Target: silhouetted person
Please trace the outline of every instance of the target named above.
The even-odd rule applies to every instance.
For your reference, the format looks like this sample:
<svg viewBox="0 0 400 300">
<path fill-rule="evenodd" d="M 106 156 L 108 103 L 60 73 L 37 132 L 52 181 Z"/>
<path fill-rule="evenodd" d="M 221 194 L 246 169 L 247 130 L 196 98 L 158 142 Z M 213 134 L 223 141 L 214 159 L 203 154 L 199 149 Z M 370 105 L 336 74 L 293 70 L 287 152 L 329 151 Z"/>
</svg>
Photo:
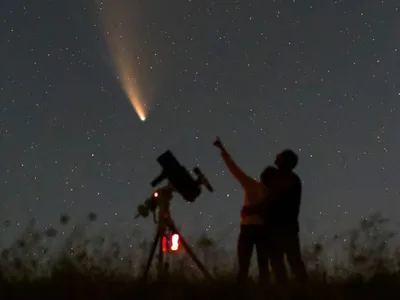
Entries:
<svg viewBox="0 0 400 300">
<path fill-rule="evenodd" d="M 299 224 L 298 220 L 300 208 L 301 200 L 302 187 L 300 178 L 293 171 L 298 163 L 298 157 L 292 150 L 286 149 L 277 155 L 275 162 L 277 172 L 271 176 L 261 175 L 261 179 L 265 185 L 270 186 L 269 199 L 257 207 L 248 207 L 248 214 L 254 213 L 260 215 L 264 220 L 266 232 L 266 238 L 268 241 L 268 253 L 270 260 L 272 270 L 278 283 L 283 283 L 287 281 L 287 273 L 284 261 L 285 254 L 292 271 L 298 281 L 302 282 L 306 281 L 308 277 L 304 263 L 301 256 L 301 251 L 299 237 Z M 267 167 L 266 170 L 270 169 L 272 167 Z"/>
<path fill-rule="evenodd" d="M 271 248 L 270 252 L 271 264 L 275 274 L 277 282 L 282 283 L 287 281 L 287 273 L 284 265 L 283 258 L 284 254 L 292 271 L 298 281 L 303 282 L 309 278 L 303 261 L 301 255 L 301 250 L 299 236 L 299 215 L 301 202 L 302 186 L 300 178 L 293 171 L 298 163 L 298 157 L 291 149 L 285 149 L 275 157 L 275 164 L 279 171 L 276 183 L 277 193 L 269 208 L 269 214 L 267 210 L 267 226 L 268 234 L 271 238 Z"/>
<path fill-rule="evenodd" d="M 241 214 L 240 231 L 238 239 L 237 249 L 239 268 L 237 276 L 237 280 L 241 283 L 247 281 L 251 258 L 254 246 L 256 248 L 257 254 L 257 258 L 261 281 L 268 281 L 269 279 L 268 256 L 267 245 L 265 237 L 265 231 L 263 225 L 263 220 L 261 216 L 256 214 L 247 215 L 242 208 Z M 244 202 L 243 207 L 257 205 L 264 201 L 267 197 L 268 191 L 266 186 L 261 182 L 254 179 L 243 172 L 233 160 L 222 144 L 219 138 L 214 143 L 214 145 L 221 150 L 221 155 L 228 169 L 241 185 L 244 191 Z"/>
</svg>

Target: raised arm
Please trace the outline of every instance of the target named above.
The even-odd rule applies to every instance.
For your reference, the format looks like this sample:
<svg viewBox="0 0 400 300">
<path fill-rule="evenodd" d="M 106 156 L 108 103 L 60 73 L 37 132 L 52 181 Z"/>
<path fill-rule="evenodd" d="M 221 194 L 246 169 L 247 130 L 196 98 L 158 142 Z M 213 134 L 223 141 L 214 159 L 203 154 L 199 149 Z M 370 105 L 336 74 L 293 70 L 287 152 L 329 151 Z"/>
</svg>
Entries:
<svg viewBox="0 0 400 300">
<path fill-rule="evenodd" d="M 255 180 L 249 176 L 236 164 L 219 139 L 218 137 L 215 143 L 214 141 L 214 145 L 219 148 L 221 152 L 221 156 L 223 159 L 227 167 L 231 173 L 235 178 L 243 187 L 247 187 L 254 182 L 255 182 Z"/>
</svg>

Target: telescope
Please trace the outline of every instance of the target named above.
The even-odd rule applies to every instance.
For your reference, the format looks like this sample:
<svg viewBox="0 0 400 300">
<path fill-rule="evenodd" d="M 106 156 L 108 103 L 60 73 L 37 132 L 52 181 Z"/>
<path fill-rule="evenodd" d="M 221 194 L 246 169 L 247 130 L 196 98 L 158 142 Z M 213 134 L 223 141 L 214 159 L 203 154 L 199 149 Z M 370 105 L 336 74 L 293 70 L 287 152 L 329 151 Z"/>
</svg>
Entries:
<svg viewBox="0 0 400 300">
<path fill-rule="evenodd" d="M 161 174 L 151 181 L 151 186 L 155 187 L 165 180 L 167 181 L 166 185 L 158 189 L 142 204 L 138 206 L 136 218 L 141 217 L 147 218 L 152 212 L 154 221 L 157 225 L 157 228 L 142 279 L 146 279 L 154 257 L 157 246 L 159 244 L 158 263 L 158 275 L 160 279 L 167 271 L 168 265 L 164 258 L 165 247 L 164 242 L 171 236 L 177 238 L 183 247 L 206 278 L 211 278 L 211 275 L 196 256 L 188 244 L 178 231 L 170 212 L 170 201 L 172 200 L 174 192 L 179 193 L 186 201 L 190 203 L 194 202 L 201 193 L 201 186 L 205 186 L 208 191 L 213 192 L 214 190 L 209 181 L 202 172 L 199 167 L 194 167 L 193 172 L 197 178 L 193 178 L 186 168 L 180 164 L 169 149 L 156 159 L 162 168 Z M 156 220 L 156 210 L 158 217 Z"/>
<path fill-rule="evenodd" d="M 193 168 L 193 172 L 197 175 L 197 179 L 193 179 L 187 170 L 179 163 L 170 150 L 168 150 L 157 158 L 158 163 L 162 166 L 163 169 L 160 175 L 155 178 L 151 183 L 151 187 L 155 187 L 163 181 L 163 180 L 168 179 L 168 180 L 177 192 L 181 194 L 184 199 L 188 202 L 194 202 L 201 193 L 201 185 L 203 185 L 211 192 L 213 192 L 213 188 L 202 172 L 199 167 Z"/>
<path fill-rule="evenodd" d="M 183 198 L 185 200 L 190 203 L 194 202 L 201 193 L 201 186 L 203 185 L 208 191 L 213 192 L 214 190 L 210 183 L 198 166 L 194 167 L 193 172 L 197 178 L 193 178 L 184 166 L 181 165 L 169 149 L 156 159 L 163 169 L 159 176 L 158 176 L 150 183 L 152 187 L 155 187 L 165 180 L 168 180 L 168 186 L 172 188 L 173 192 L 178 192 Z M 142 217 L 147 218 L 151 212 L 156 223 L 155 212 L 158 206 L 158 202 L 161 193 L 166 193 L 165 186 L 164 188 L 157 190 L 143 203 L 138 206 L 135 218 Z"/>
</svg>

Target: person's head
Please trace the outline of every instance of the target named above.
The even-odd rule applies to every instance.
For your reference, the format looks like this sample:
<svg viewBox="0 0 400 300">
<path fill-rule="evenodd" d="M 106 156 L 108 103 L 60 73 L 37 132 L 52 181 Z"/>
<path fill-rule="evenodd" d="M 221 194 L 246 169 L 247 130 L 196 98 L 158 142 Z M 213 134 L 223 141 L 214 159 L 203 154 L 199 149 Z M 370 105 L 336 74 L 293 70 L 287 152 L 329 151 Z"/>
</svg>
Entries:
<svg viewBox="0 0 400 300">
<path fill-rule="evenodd" d="M 293 150 L 289 149 L 285 149 L 277 155 L 275 161 L 275 165 L 280 169 L 292 171 L 297 165 L 298 163 L 298 156 Z"/>
<path fill-rule="evenodd" d="M 265 186 L 269 186 L 272 182 L 276 175 L 278 170 L 275 167 L 271 166 L 267 166 L 263 171 L 260 176 L 260 180 Z"/>
</svg>

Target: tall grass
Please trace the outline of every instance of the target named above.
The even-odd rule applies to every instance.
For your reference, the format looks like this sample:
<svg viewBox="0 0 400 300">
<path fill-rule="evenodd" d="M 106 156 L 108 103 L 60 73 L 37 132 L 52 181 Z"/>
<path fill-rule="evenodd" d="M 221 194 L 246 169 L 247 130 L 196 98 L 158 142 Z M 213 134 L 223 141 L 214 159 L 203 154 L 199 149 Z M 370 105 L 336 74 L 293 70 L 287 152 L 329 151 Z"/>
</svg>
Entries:
<svg viewBox="0 0 400 300">
<path fill-rule="evenodd" d="M 89 235 L 86 230 L 88 224 L 96 221 L 96 215 L 91 212 L 81 225 L 73 227 L 72 231 L 66 238 L 58 239 L 59 231 L 68 225 L 70 218 L 66 215 L 60 216 L 59 230 L 54 227 L 39 228 L 34 220 L 30 222 L 23 233 L 11 246 L 1 250 L 0 259 L 0 297 L 7 299 L 14 297 L 19 299 L 36 297 L 47 298 L 79 298 L 116 299 L 120 297 L 136 297 L 150 299 L 157 297 L 180 299 L 195 298 L 234 297 L 239 296 L 241 290 L 237 290 L 233 280 L 236 270 L 235 256 L 228 252 L 206 235 L 200 236 L 193 245 L 196 253 L 216 279 L 211 282 L 204 282 L 201 275 L 185 253 L 173 254 L 170 258 L 170 271 L 167 281 L 144 284 L 139 280 L 147 258 L 150 242 L 146 240 L 136 241 L 136 249 L 128 243 L 117 242 L 105 236 Z M 387 228 L 389 221 L 377 213 L 365 219 L 361 220 L 358 227 L 347 232 L 333 236 L 329 243 L 315 242 L 303 249 L 303 255 L 309 270 L 311 281 L 307 288 L 307 296 L 316 299 L 351 299 L 362 297 L 383 299 L 386 294 L 400 292 L 400 250 L 393 242 L 396 233 Z M 257 298 L 269 295 L 271 299 L 278 297 L 282 299 L 304 296 L 294 284 L 284 288 L 276 286 L 264 287 L 255 284 L 247 287 L 248 297 Z M 336 252 L 331 249 L 339 249 L 341 255 L 332 260 L 332 254 L 328 259 L 326 254 Z M 10 222 L 6 221 L 5 226 L 10 226 Z M 301 291 L 306 291 L 304 286 Z"/>
</svg>

